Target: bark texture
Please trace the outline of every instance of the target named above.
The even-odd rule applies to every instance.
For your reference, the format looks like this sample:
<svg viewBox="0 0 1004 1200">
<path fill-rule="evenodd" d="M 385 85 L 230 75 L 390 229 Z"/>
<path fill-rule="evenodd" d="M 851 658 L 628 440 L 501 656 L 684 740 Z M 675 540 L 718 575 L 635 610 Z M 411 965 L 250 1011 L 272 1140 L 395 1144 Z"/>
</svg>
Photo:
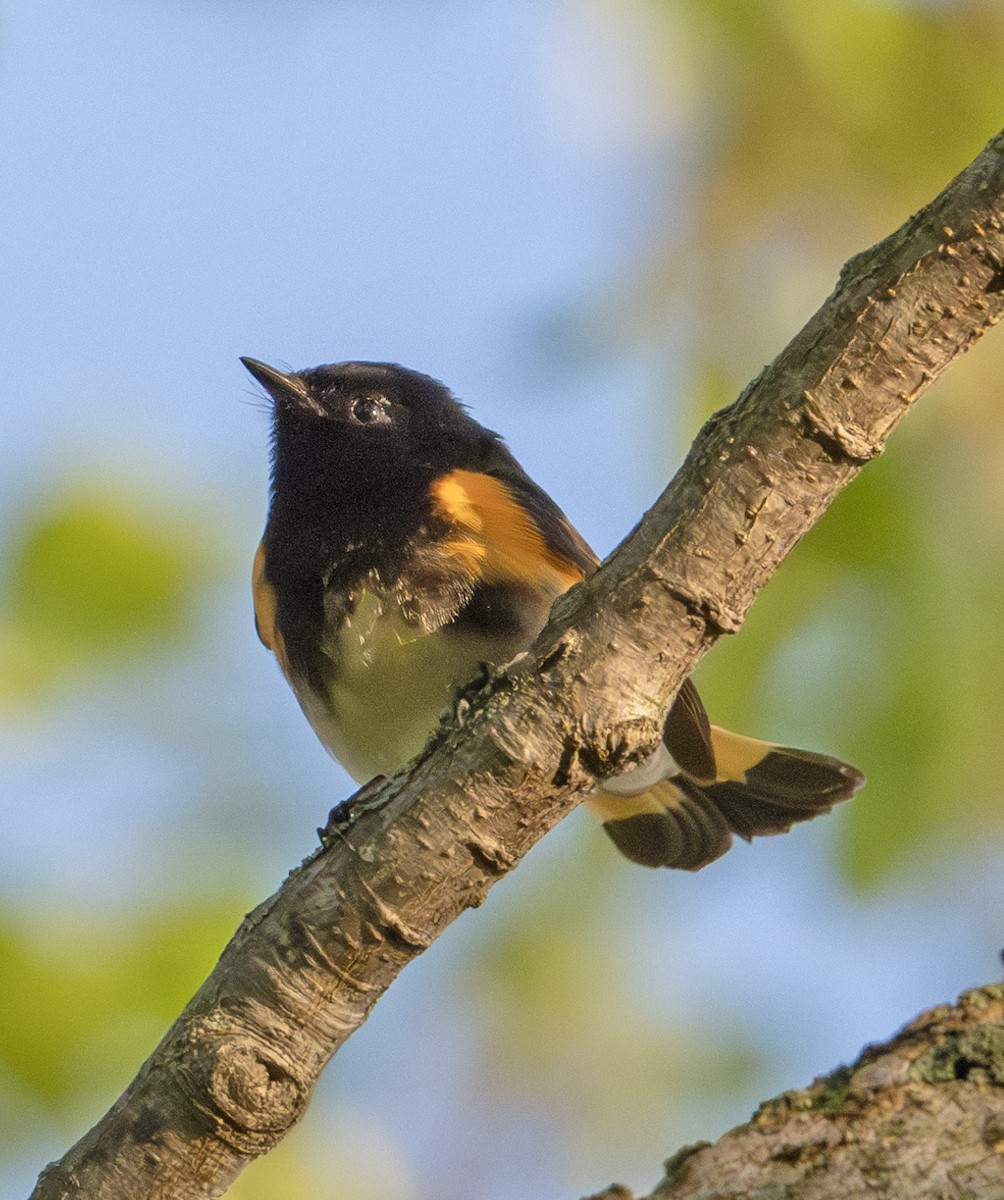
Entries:
<svg viewBox="0 0 1004 1200">
<path fill-rule="evenodd" d="M 891 430 L 930 383 L 999 319 L 1004 307 L 1004 135 L 1000 135 L 939 197 L 886 240 L 848 263 L 831 297 L 782 354 L 733 404 L 706 423 L 676 478 L 638 527 L 590 581 L 563 597 L 535 646 L 506 670 L 472 687 L 422 757 L 391 779 L 370 786 L 332 814 L 321 851 L 293 872 L 280 891 L 247 917 L 212 973 L 112 1110 L 39 1180 L 34 1197 L 174 1198 L 219 1195 L 249 1160 L 273 1147 L 303 1112 L 320 1071 L 400 971 L 466 909 L 480 904 L 489 888 L 595 784 L 647 756 L 658 741 L 663 715 L 677 687 L 721 633 L 737 631 L 752 600 L 790 549 L 866 462 L 880 452 Z"/>
<path fill-rule="evenodd" d="M 645 1200 L 999 1200 L 1004 1196 L 1004 985 L 994 984 L 966 993 L 955 1006 L 945 1005 L 922 1014 L 888 1042 L 867 1047 L 852 1066 L 840 1068 L 802 1090 L 788 1092 L 764 1104 L 748 1124 L 737 1127 L 715 1143 L 683 1148 L 667 1162 L 665 1178 Z M 616 1185 L 591 1200 L 634 1200 L 632 1191 Z"/>
</svg>

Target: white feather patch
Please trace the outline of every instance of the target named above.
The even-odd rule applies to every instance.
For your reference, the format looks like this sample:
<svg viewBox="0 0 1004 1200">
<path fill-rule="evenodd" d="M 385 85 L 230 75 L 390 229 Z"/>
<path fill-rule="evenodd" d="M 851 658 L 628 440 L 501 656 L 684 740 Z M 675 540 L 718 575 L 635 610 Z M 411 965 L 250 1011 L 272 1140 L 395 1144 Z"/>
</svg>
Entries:
<svg viewBox="0 0 1004 1200">
<path fill-rule="evenodd" d="M 680 773 L 680 768 L 666 747 L 661 743 L 652 756 L 647 760 L 621 775 L 604 780 L 601 786 L 602 792 L 621 797 L 633 797 L 643 794 L 657 784 Z"/>
</svg>

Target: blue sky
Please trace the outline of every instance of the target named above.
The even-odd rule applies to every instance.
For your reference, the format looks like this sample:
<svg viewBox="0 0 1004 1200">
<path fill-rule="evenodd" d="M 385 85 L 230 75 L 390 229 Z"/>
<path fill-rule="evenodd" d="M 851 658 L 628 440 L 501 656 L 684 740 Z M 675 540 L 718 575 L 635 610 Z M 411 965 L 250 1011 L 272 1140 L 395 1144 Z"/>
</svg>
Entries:
<svg viewBox="0 0 1004 1200">
<path fill-rule="evenodd" d="M 646 188 L 626 151 L 569 136 L 568 100 L 547 86 L 547 40 L 560 40 L 561 6 L 409 6 L 49 5 L 7 5 L 1 122 L 11 188 L 4 202 L 9 287 L 3 312 L 17 425 L 7 451 L 21 465 L 34 453 L 117 453 L 123 441 L 135 452 L 216 475 L 222 448 L 231 469 L 263 470 L 262 423 L 235 405 L 250 391 L 235 358 L 246 353 L 299 366 L 351 357 L 399 360 L 442 377 L 517 443 L 556 489 L 574 461 L 546 452 L 574 397 L 580 435 L 599 450 L 632 442 L 625 421 L 644 419 L 644 377 L 629 363 L 613 430 L 600 405 L 611 379 L 591 385 L 588 373 L 564 388 L 526 341 L 536 321 L 604 278 L 628 246 Z M 623 499 L 625 515 L 637 510 L 638 496 Z M 610 541 L 624 526 L 600 531 Z"/>
<path fill-rule="evenodd" d="M 14 901 L 54 894 L 103 916 L 169 886 L 173 860 L 164 847 L 182 813 L 190 840 L 171 852 L 218 863 L 229 821 L 260 898 L 313 843 L 313 828 L 350 785 L 322 753 L 252 631 L 245 577 L 265 512 L 268 428 L 238 355 L 299 367 L 349 358 L 395 359 L 444 379 L 485 423 L 503 432 L 529 471 L 551 491 L 599 552 L 607 553 L 666 482 L 690 435 L 677 420 L 670 363 L 682 335 L 668 330 L 662 348 L 598 346 L 592 354 L 566 354 L 545 335 L 632 269 L 653 214 L 664 210 L 666 174 L 690 161 L 683 110 L 651 130 L 657 83 L 643 46 L 595 9 L 558 0 L 395 4 L 69 3 L 8 0 L 1 12 L 0 133 L 7 183 L 0 200 L 6 434 L 0 441 L 0 514 L 69 471 L 147 480 L 154 495 L 198 496 L 233 543 L 234 571 L 217 598 L 212 655 L 147 687 L 152 722 L 175 723 L 191 744 L 172 748 L 131 723 L 139 692 L 107 687 L 14 734 L 0 765 L 0 807 L 9 832 L 0 851 L 0 889 Z M 642 915 L 625 926 L 637 990 L 658 1010 L 728 1016 L 748 1008 L 772 1066 L 757 1088 L 797 1086 L 930 1004 L 993 972 L 987 951 L 995 932 L 961 914 L 993 910 L 947 876 L 868 905 L 847 899 L 827 869 L 825 828 L 740 851 L 700 877 L 627 875 L 619 897 Z M 353 1127 L 368 1154 L 409 1181 L 403 1194 L 451 1196 L 477 1139 L 497 1139 L 477 1193 L 495 1200 L 531 1194 L 580 1195 L 617 1177 L 641 1189 L 673 1146 L 743 1119 L 759 1092 L 723 1112 L 699 1100 L 666 1121 L 664 1143 L 556 1148 L 556 1131 L 507 1112 L 499 1126 L 456 1088 L 469 1016 L 443 997 L 443 981 L 515 892 L 516 880 L 409 972 L 333 1066 L 317 1100 Z M 237 827 L 240 797 L 204 812 L 185 784 L 207 773 L 216 741 L 233 729 L 271 744 L 255 786 L 275 798 Z M 531 888 L 582 848 L 587 823 L 575 817 L 519 868 Z M 0 1178 L 18 1196 L 62 1135 L 42 1126 L 39 1148 Z M 235 704 L 215 709 L 221 678 Z"/>
</svg>

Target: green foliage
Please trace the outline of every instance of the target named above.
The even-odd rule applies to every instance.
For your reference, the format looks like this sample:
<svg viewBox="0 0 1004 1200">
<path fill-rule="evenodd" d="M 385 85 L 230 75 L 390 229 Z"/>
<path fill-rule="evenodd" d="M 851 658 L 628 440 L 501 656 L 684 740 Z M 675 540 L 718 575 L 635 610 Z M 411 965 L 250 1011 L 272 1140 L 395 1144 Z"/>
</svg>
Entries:
<svg viewBox="0 0 1004 1200">
<path fill-rule="evenodd" d="M 889 0 L 619 0 L 606 8 L 614 36 L 630 14 L 642 17 L 653 36 L 636 47 L 664 69 L 667 95 L 686 112 L 699 170 L 692 175 L 683 223 L 653 227 L 641 258 L 625 270 L 631 289 L 601 321 L 637 336 L 665 340 L 684 313 L 692 340 L 691 377 L 675 426 L 689 436 L 712 409 L 728 402 L 828 292 L 845 257 L 888 232 L 965 164 L 1000 124 L 1004 6 L 984 0 L 934 4 Z M 1004 418 L 998 403 L 1004 356 L 991 334 L 848 491 L 794 553 L 756 604 L 740 637 L 720 644 L 702 667 L 699 682 L 715 721 L 842 755 L 867 771 L 870 786 L 832 821 L 844 876 L 859 889 L 893 884 L 899 871 L 999 830 L 1004 808 L 998 755 L 1004 708 L 996 624 L 1004 567 Z M 628 947 L 611 946 L 631 875 L 595 828 L 575 846 L 575 864 L 547 875 L 547 894 L 526 890 L 455 978 L 479 1022 L 468 1068 L 473 1093 L 491 1083 L 514 1106 L 560 1113 L 580 1139 L 635 1138 L 661 1146 L 671 1105 L 691 1103 L 692 1084 L 719 1097 L 737 1089 L 757 1065 L 757 1051 L 739 1031 L 707 1037 L 699 1020 L 669 1025 L 664 1011 L 646 1013 Z M 9 896 L 1 916 L 0 1145 L 26 1136 L 25 1110 L 78 1133 L 125 1083 L 211 965 L 247 903 L 197 899 L 190 874 L 179 870 L 175 894 L 162 909 L 90 915 L 85 938 L 75 909 L 39 913 Z M 48 484 L 45 504 L 26 504 L 0 546 L 0 713 L 8 718 L 74 688 L 82 696 L 111 668 L 150 669 L 198 645 L 198 612 L 221 557 L 211 528 L 133 491 L 93 479 L 72 489 Z M 235 1195 L 362 1195 L 336 1170 L 315 1179 L 290 1145 L 243 1176 Z M 660 395 L 651 429 L 666 428 L 665 400 Z"/>
<path fill-rule="evenodd" d="M 1000 125 L 1004 8 L 972 0 L 939 5 L 851 0 L 821 6 L 809 0 L 639 2 L 676 89 L 683 64 L 699 55 L 700 71 L 688 70 L 695 141 L 715 144 L 680 227 L 659 232 L 637 291 L 639 333 L 659 336 L 684 304 L 697 348 L 688 410 L 677 425 L 689 437 L 711 409 L 730 402 L 772 349 L 784 343 L 831 289 L 844 258 L 890 231 L 966 164 Z M 1004 568 L 1000 460 L 990 447 L 1004 443 L 1004 417 L 997 402 L 1004 348 L 991 334 L 897 435 L 887 456 L 869 466 L 797 550 L 759 601 L 736 644 L 717 646 L 698 675 L 715 720 L 839 753 L 866 770 L 870 786 L 838 817 L 840 862 L 853 885 L 874 888 L 911 864 L 983 837 L 1004 818 L 1004 789 L 993 755 L 1004 715 L 1004 690 L 992 648 Z"/>
<path fill-rule="evenodd" d="M 820 177 L 833 178 L 841 192 L 869 189 L 868 204 L 900 205 L 918 175 L 926 175 L 936 185 L 959 164 L 959 148 L 978 131 L 994 132 L 999 122 L 1000 63 L 1004 39 L 998 13 L 982 2 L 937 4 L 851 0 L 821 6 L 812 0 L 772 0 L 755 4 L 726 0 L 708 4 L 693 0 L 684 6 L 706 36 L 716 38 L 735 102 L 731 144 L 722 166 L 748 174 L 753 202 L 765 193 L 780 196 L 799 178 L 818 188 Z M 923 153 L 917 153 L 916 133 L 923 132 Z"/>
<path fill-rule="evenodd" d="M 1004 796 L 993 758 L 1004 707 L 999 671 L 985 649 L 993 644 L 1004 563 L 1004 543 L 998 535 L 988 540 L 974 559 L 971 539 L 938 516 L 937 507 L 948 499 L 936 478 L 936 460 L 950 436 L 942 419 L 925 415 L 916 436 L 906 436 L 852 485 L 783 566 L 774 584 L 759 598 L 739 639 L 719 646 L 700 669 L 701 688 L 717 719 L 753 722 L 755 734 L 810 744 L 851 759 L 867 773 L 870 785 L 840 814 L 840 860 L 850 880 L 860 886 L 876 886 L 896 868 L 978 837 L 1004 817 Z M 965 528 L 972 516 L 957 506 L 955 519 Z"/>
<path fill-rule="evenodd" d="M 198 536 L 192 538 L 192 523 L 169 513 L 153 513 L 149 499 L 94 483 L 64 492 L 20 514 L 16 530 L 2 551 L 3 604 L 0 608 L 0 701 L 21 698 L 60 680 L 144 657 L 156 646 L 181 643 L 192 634 L 195 597 L 207 578 L 216 553 L 204 521 L 197 524 Z"/>
<path fill-rule="evenodd" d="M 57 699 L 73 704 L 113 670 L 154 671 L 199 643 L 199 619 L 208 586 L 219 574 L 222 555 L 211 520 L 195 523 L 165 495 L 146 494 L 96 478 L 71 485 L 52 480 L 44 503 L 24 503 L 0 549 L 0 712 L 12 725 L 26 715 L 49 716 Z M 77 1104 L 87 1103 L 89 1118 L 125 1084 L 211 965 L 242 913 L 239 902 L 199 903 L 179 886 L 178 896 L 156 912 L 90 913 L 84 938 L 77 908 L 38 910 L 9 898 L 0 912 L 0 984 L 4 997 L 0 1046 L 0 1144 L 12 1144 L 27 1132 L 18 1105 L 68 1118 Z M 192 883 L 183 873 L 178 885 Z"/>
<path fill-rule="evenodd" d="M 506 899 L 494 922 L 485 923 L 454 984 L 483 1029 L 466 1067 L 473 1088 L 491 1079 L 496 1103 L 508 1105 L 514 1113 L 540 1109 L 567 1128 L 566 1151 L 581 1169 L 600 1148 L 595 1170 L 602 1171 L 602 1156 L 612 1144 L 642 1154 L 673 1120 L 703 1104 L 713 1108 L 736 1097 L 761 1068 L 758 1050 L 729 1019 L 727 1002 L 710 1018 L 666 1004 L 665 987 L 651 978 L 655 962 L 671 977 L 665 958 L 673 953 L 674 934 L 667 918 L 661 948 L 628 936 L 623 916 L 652 895 L 643 885 L 664 882 L 646 873 L 625 881 L 623 865 L 590 815 L 582 811 L 573 818 L 584 830 L 566 859 L 555 857 Z M 625 895 L 631 883 L 638 884 L 638 896 Z"/>
<path fill-rule="evenodd" d="M 831 287 L 845 258 L 888 233 L 959 171 L 999 128 L 1004 36 L 1004 11 L 981 0 L 933 4 L 906 1 L 845 0 L 825 5 L 809 0 L 635 0 L 632 6 L 651 30 L 645 47 L 665 73 L 667 96 L 686 112 L 691 139 L 702 160 L 684 220 L 652 231 L 643 269 L 632 273 L 637 331 L 663 339 L 662 314 L 678 320 L 677 306 L 683 301 L 701 365 L 718 364 L 733 396 L 775 347 L 780 348 Z M 623 21 L 622 5 L 610 6 L 611 21 Z M 622 326 L 622 311 L 605 317 Z"/>
<path fill-rule="evenodd" d="M 0 926 L 0 978 L 3 982 L 4 1018 L 0 1025 L 0 1074 L 37 1105 L 58 1111 L 85 1097 L 96 1107 L 114 1099 L 212 966 L 241 917 L 239 904 L 190 897 L 166 909 L 130 914 L 114 924 L 89 925 L 87 939 L 81 940 L 78 914 L 56 911 L 3 917 Z M 12 1143 L 20 1133 L 18 1113 L 6 1107 L 8 1093 L 0 1092 L 0 1143 Z"/>
</svg>

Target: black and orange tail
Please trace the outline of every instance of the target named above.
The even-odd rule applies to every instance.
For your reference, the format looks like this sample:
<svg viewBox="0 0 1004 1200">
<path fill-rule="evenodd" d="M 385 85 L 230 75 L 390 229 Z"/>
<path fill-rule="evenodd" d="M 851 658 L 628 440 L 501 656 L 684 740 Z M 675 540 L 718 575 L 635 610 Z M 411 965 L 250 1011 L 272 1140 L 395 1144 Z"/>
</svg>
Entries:
<svg viewBox="0 0 1004 1200">
<path fill-rule="evenodd" d="M 787 832 L 792 825 L 831 810 L 838 803 L 851 797 L 866 782 L 860 772 L 836 758 L 747 738 L 708 724 L 695 689 L 688 684 L 675 702 L 664 732 L 666 775 L 643 790 L 631 795 L 630 774 L 608 782 L 585 803 L 603 820 L 605 830 L 625 857 L 642 865 L 697 870 L 721 856 L 731 845 L 733 834 L 745 839 Z"/>
</svg>

